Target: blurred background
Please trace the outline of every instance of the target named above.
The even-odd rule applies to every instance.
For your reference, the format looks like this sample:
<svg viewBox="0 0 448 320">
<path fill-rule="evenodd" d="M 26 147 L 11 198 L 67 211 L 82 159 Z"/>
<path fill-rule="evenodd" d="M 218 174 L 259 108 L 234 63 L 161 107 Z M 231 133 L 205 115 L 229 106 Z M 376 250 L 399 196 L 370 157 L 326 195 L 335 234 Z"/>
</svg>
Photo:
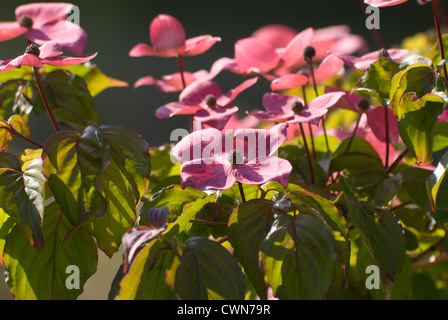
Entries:
<svg viewBox="0 0 448 320">
<path fill-rule="evenodd" d="M 178 93 L 169 94 L 158 91 L 151 85 L 136 89 L 132 87 L 135 81 L 144 76 L 150 75 L 158 79 L 163 75 L 178 72 L 176 59 L 170 59 L 154 57 L 131 58 L 128 54 L 131 48 L 138 43 L 149 43 L 149 25 L 153 18 L 162 13 L 173 15 L 183 24 L 188 38 L 205 34 L 222 37 L 222 41 L 200 56 L 185 57 L 185 70 L 192 72 L 202 69 L 209 70 L 214 61 L 222 57 L 234 57 L 234 45 L 237 40 L 249 36 L 257 29 L 269 24 L 283 24 L 300 31 L 308 27 L 319 28 L 343 24 L 351 26 L 352 33 L 364 36 L 370 46 L 371 51 L 377 50 L 372 33 L 365 26 L 366 19 L 361 0 L 336 1 L 332 0 L 296 1 L 280 0 L 271 1 L 231 0 L 220 1 L 190 0 L 80 0 L 71 2 L 80 8 L 80 24 L 88 34 L 86 56 L 98 51 L 98 55 L 93 61 L 106 75 L 128 82 L 130 87 L 108 89 L 94 98 L 100 114 L 101 124 L 114 124 L 124 126 L 139 132 L 151 147 L 169 142 L 171 132 L 176 128 L 189 128 L 187 116 L 161 120 L 155 118 L 154 111 L 163 104 L 178 100 Z M 405 4 L 381 9 L 380 22 L 381 30 L 386 46 L 391 47 L 401 42 L 403 38 L 431 29 L 434 26 L 431 5 L 419 6 L 416 0 L 410 0 Z M 100 264 L 97 272 L 88 282 L 80 299 L 106 299 L 114 276 L 122 260 L 120 251 L 110 260 L 100 253 Z M 235 101 L 242 111 L 261 107 L 261 95 L 270 90 L 266 81 L 261 81 L 243 93 Z M 42 143 L 54 132 L 48 118 L 30 115 L 30 124 L 33 139 Z M 0 44 L 0 59 L 5 60 L 13 58 L 24 52 L 24 38 L 20 37 Z M 18 6 L 32 1 L 2 1 L 0 21 L 15 21 L 14 10 Z M 241 82 L 241 77 L 226 72 L 215 79 L 226 92 Z M 2 278 L 0 282 L 0 299 L 12 299 Z"/>
</svg>

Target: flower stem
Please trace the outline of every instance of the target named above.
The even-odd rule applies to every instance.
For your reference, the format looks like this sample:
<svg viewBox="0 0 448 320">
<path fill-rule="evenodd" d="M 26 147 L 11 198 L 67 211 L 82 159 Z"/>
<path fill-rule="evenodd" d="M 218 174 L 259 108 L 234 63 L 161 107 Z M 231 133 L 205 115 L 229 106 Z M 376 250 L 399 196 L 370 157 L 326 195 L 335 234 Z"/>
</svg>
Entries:
<svg viewBox="0 0 448 320">
<path fill-rule="evenodd" d="M 304 146 L 307 156 L 308 163 L 310 171 L 311 179 L 312 184 L 315 184 L 315 179 L 313 166 L 312 164 L 310 152 L 308 146 L 306 139 L 305 132 L 302 123 L 298 122 L 304 144 Z"/>
<path fill-rule="evenodd" d="M 319 96 L 317 88 L 317 85 L 314 72 L 314 68 L 312 58 L 309 58 L 305 59 L 309 66 L 311 75 L 312 77 L 313 87 L 317 98 Z M 321 118 L 322 122 L 322 126 L 323 128 L 327 151 L 330 151 L 328 137 L 325 124 L 325 119 L 323 115 Z"/>
<path fill-rule="evenodd" d="M 56 131 L 56 132 L 60 132 L 61 130 L 58 124 L 57 123 L 55 118 L 52 112 L 42 86 L 40 74 L 37 68 L 33 66 L 33 69 L 37 85 L 42 99 L 47 112 L 54 127 Z"/>
<path fill-rule="evenodd" d="M 312 147 L 312 150 L 314 158 L 317 159 L 315 147 L 314 136 L 312 130 L 311 124 L 309 122 L 308 124 L 310 135 Z M 307 99 L 305 86 L 302 86 L 302 93 L 305 104 L 306 106 L 307 102 Z"/>
<path fill-rule="evenodd" d="M 438 11 L 438 0 L 432 0 L 431 3 L 433 11 L 435 26 L 437 34 L 440 51 L 441 59 L 442 61 L 445 60 L 445 54 L 443 40 L 440 25 L 440 21 Z M 448 73 L 446 65 L 446 63 L 443 63 L 443 68 L 445 85 L 448 89 Z"/>
<path fill-rule="evenodd" d="M 4 129 L 8 131 L 12 134 L 36 146 L 41 149 L 43 149 L 43 146 L 40 144 L 32 140 L 21 134 L 13 128 L 9 127 L 0 127 L 0 129 Z"/>
<path fill-rule="evenodd" d="M 246 201 L 245 195 L 244 192 L 243 186 L 239 181 L 238 183 L 239 191 L 240 193 L 242 202 L 245 203 Z"/>
<path fill-rule="evenodd" d="M 389 165 L 389 149 L 390 141 L 389 126 L 389 122 L 388 107 L 386 106 L 384 106 L 385 116 L 385 126 L 386 144 L 386 152 L 385 167 L 386 169 Z"/>
<path fill-rule="evenodd" d="M 359 127 L 360 121 L 362 117 L 362 113 L 361 113 L 358 118 L 354 129 L 352 135 L 350 139 L 346 151 L 345 149 L 345 153 L 348 153 L 355 137 L 358 129 Z"/>
</svg>

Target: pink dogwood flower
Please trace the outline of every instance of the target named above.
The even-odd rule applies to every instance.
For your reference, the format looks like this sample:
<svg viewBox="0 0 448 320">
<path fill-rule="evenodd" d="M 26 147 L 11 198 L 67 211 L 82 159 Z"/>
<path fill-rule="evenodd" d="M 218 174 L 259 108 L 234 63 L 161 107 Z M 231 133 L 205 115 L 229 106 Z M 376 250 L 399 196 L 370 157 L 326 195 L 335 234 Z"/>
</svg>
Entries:
<svg viewBox="0 0 448 320">
<path fill-rule="evenodd" d="M 369 105 L 367 101 L 361 96 L 355 93 L 336 88 L 326 87 L 326 92 L 329 93 L 343 92 L 344 94 L 332 108 L 341 108 L 350 110 L 360 114 L 365 113 L 367 121 L 367 125 L 378 140 L 384 143 L 386 142 L 385 121 L 385 107 L 374 107 Z M 400 138 L 398 127 L 398 121 L 391 108 L 387 108 L 388 115 L 389 139 L 390 143 L 393 145 L 397 144 Z M 361 104 L 367 102 L 367 106 L 360 107 Z"/>
<path fill-rule="evenodd" d="M 279 124 L 269 130 L 253 129 L 238 129 L 231 138 L 220 131 L 212 128 L 197 131 L 187 136 L 178 143 L 174 150 L 174 154 L 181 164 L 181 184 L 183 188 L 190 186 L 200 190 L 224 190 L 233 186 L 236 181 L 244 184 L 259 185 L 272 181 L 276 181 L 286 188 L 289 182 L 289 176 L 292 170 L 291 164 L 286 160 L 275 156 L 274 154 L 287 138 L 286 134 L 287 124 Z"/>
<path fill-rule="evenodd" d="M 316 125 L 320 122 L 322 116 L 323 116 L 327 113 L 329 108 L 335 105 L 344 94 L 343 92 L 336 92 L 334 93 L 330 93 L 319 96 L 312 100 L 307 104 L 304 103 L 303 99 L 297 96 L 272 93 L 266 93 L 263 97 L 263 105 L 267 111 L 260 111 L 251 113 L 252 116 L 262 121 L 271 122 L 280 122 L 285 121 L 289 123 L 307 122 Z"/>
<path fill-rule="evenodd" d="M 283 75 L 278 78 L 274 79 L 271 83 L 271 91 L 279 91 L 292 89 L 301 87 L 313 83 L 312 74 L 308 71 L 304 71 L 306 72 L 290 73 Z M 344 61 L 339 58 L 335 56 L 329 55 L 322 62 L 314 71 L 314 78 L 317 84 L 322 83 L 330 79 L 339 73 L 343 69 L 344 65 Z"/>
<path fill-rule="evenodd" d="M 219 84 L 211 80 L 199 80 L 194 82 L 183 90 L 179 97 L 179 102 L 175 102 L 169 103 L 158 108 L 155 114 L 157 118 L 164 119 L 169 118 L 175 115 L 194 115 L 195 120 L 219 130 L 223 129 L 229 119 L 234 113 L 238 111 L 238 107 L 229 105 L 239 94 L 256 83 L 258 79 L 257 77 L 247 80 L 235 88 L 224 94 Z"/>
<path fill-rule="evenodd" d="M 364 2 L 369 5 L 377 7 L 381 7 L 394 6 L 409 1 L 407 0 L 365 0 Z M 424 4 L 430 1 L 431 0 L 419 0 L 417 1 L 421 4 Z"/>
<path fill-rule="evenodd" d="M 165 57 L 192 56 L 202 54 L 208 50 L 217 42 L 222 39 L 218 37 L 213 37 L 210 35 L 202 35 L 187 40 L 185 30 L 181 23 L 175 18 L 169 15 L 164 14 L 160 14 L 151 22 L 149 31 L 152 47 L 146 44 L 140 43 L 133 47 L 129 54 L 131 57 L 154 56 Z"/>
<path fill-rule="evenodd" d="M 275 48 L 269 43 L 263 40 L 253 37 L 245 38 L 237 41 L 235 45 L 235 61 L 241 74 L 246 74 L 257 73 L 262 75 L 269 80 L 273 80 L 275 76 L 271 75 L 280 70 L 288 70 L 297 63 L 297 61 L 303 60 L 303 54 L 304 48 L 310 44 L 314 32 L 312 28 L 308 28 L 295 36 L 287 45 L 285 48 Z"/>
<path fill-rule="evenodd" d="M 369 66 L 379 60 L 381 56 L 387 54 L 390 58 L 394 60 L 400 61 L 410 52 L 406 49 L 390 49 L 386 50 L 382 49 L 377 51 L 371 52 L 360 57 L 350 56 L 336 52 L 332 52 L 330 53 L 338 57 L 344 61 L 347 66 L 357 69 L 365 71 L 367 70 Z"/>
<path fill-rule="evenodd" d="M 46 65 L 57 66 L 69 66 L 84 63 L 94 58 L 98 54 L 96 53 L 87 57 L 81 57 L 83 58 L 61 56 L 62 52 L 61 48 L 58 43 L 51 41 L 45 43 L 40 47 L 35 44 L 32 44 L 27 47 L 25 53 L 11 60 L 3 61 L 0 65 L 0 73 L 15 68 L 20 68 L 23 66 L 30 66 L 40 68 Z"/>
<path fill-rule="evenodd" d="M 81 27 L 74 23 L 67 21 L 67 17 L 73 8 L 73 4 L 67 3 L 32 3 L 17 7 L 15 11 L 16 22 L 0 22 L 0 41 L 5 41 L 19 36 L 25 34 L 26 38 L 32 42 L 41 45 L 49 41 L 57 41 L 63 50 L 69 51 L 79 56 L 83 56 L 87 40 L 87 36 L 85 32 Z"/>
</svg>

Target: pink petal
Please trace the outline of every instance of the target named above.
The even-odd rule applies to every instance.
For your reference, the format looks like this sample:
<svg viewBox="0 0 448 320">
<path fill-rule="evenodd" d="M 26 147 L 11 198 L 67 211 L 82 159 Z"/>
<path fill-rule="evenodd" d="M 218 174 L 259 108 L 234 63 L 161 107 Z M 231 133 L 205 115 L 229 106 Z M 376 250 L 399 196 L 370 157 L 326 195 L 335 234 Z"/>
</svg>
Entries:
<svg viewBox="0 0 448 320">
<path fill-rule="evenodd" d="M 261 28 L 255 31 L 252 35 L 252 37 L 257 38 L 266 42 L 270 44 L 274 48 L 285 48 L 288 44 L 298 33 L 295 29 L 289 27 L 284 25 L 275 24 L 273 25 L 268 25 Z"/>
<path fill-rule="evenodd" d="M 238 110 L 238 107 L 227 108 L 215 107 L 203 109 L 197 111 L 194 116 L 195 121 L 198 121 L 210 127 L 220 130 L 224 129 L 231 116 L 235 114 Z"/>
<path fill-rule="evenodd" d="M 294 117 L 294 113 L 292 111 L 288 114 L 281 112 L 273 112 L 261 111 L 257 111 L 250 114 L 250 115 L 261 121 L 270 122 L 274 122 L 276 123 L 291 119 Z"/>
<path fill-rule="evenodd" d="M 334 92 L 332 93 L 327 93 L 317 97 L 312 100 L 308 103 L 308 107 L 310 108 L 311 112 L 318 109 L 327 109 L 332 107 L 346 94 L 343 92 Z"/>
<path fill-rule="evenodd" d="M 21 28 L 17 22 L 0 22 L 0 41 L 4 41 L 12 39 L 17 37 L 25 33 L 26 33 L 27 29 L 28 28 L 22 27 Z"/>
<path fill-rule="evenodd" d="M 312 28 L 308 28 L 295 36 L 287 46 L 284 51 L 282 55 L 281 54 L 280 65 L 284 68 L 289 68 L 297 65 L 297 63 L 301 64 L 304 57 L 303 54 L 304 49 L 310 44 L 313 37 L 314 31 Z"/>
<path fill-rule="evenodd" d="M 341 108 L 351 110 L 358 113 L 362 113 L 359 107 L 358 106 L 361 100 L 365 99 L 364 98 L 358 94 L 347 91 L 342 90 L 342 89 L 330 87 L 326 86 L 325 91 L 327 93 L 339 92 L 343 92 L 345 93 L 333 107 L 334 108 Z"/>
<path fill-rule="evenodd" d="M 173 153 L 177 160 L 182 164 L 190 162 L 200 163 L 203 159 L 210 159 L 216 156 L 224 154 L 226 149 L 227 145 L 231 145 L 231 139 L 223 134 L 222 132 L 214 128 L 209 128 L 207 129 L 199 130 L 192 133 L 183 138 L 180 142 L 178 142 L 174 148 Z"/>
<path fill-rule="evenodd" d="M 349 56 L 343 54 L 332 52 L 332 53 L 341 59 L 350 67 L 365 71 L 367 70 L 369 66 L 379 59 L 380 54 L 380 50 L 366 54 L 361 57 Z M 407 55 L 409 51 L 405 49 L 388 49 L 387 52 L 391 59 L 399 61 Z"/>
<path fill-rule="evenodd" d="M 59 44 L 57 42 L 53 41 L 49 41 L 40 46 L 39 48 L 40 52 L 39 57 L 41 58 L 45 58 L 57 56 L 62 54 L 63 53 L 61 48 Z"/>
<path fill-rule="evenodd" d="M 398 120 L 394 115 L 392 109 L 388 108 L 380 107 L 370 109 L 366 112 L 368 124 L 372 131 L 378 139 L 380 141 L 386 143 L 385 118 L 385 108 L 388 112 L 389 134 L 389 141 L 394 145 L 398 143 L 400 136 L 398 128 Z"/>
<path fill-rule="evenodd" d="M 39 67 L 44 67 L 44 64 L 43 64 L 41 59 L 34 55 L 30 54 L 23 54 L 25 55 L 21 55 L 14 59 L 9 61 L 9 65 L 14 67 L 16 68 L 20 68 L 23 66 L 31 66 L 41 68 Z"/>
<path fill-rule="evenodd" d="M 227 58 L 226 56 L 215 61 L 211 67 L 209 75 L 207 79 L 210 80 L 217 76 L 221 71 L 230 71 L 238 74 L 241 72 L 240 71 L 235 60 L 236 59 Z"/>
<path fill-rule="evenodd" d="M 213 95 L 217 99 L 222 95 L 222 91 L 218 84 L 210 80 L 198 80 L 190 85 L 181 93 L 179 97 L 179 101 L 184 104 L 191 105 L 200 105 L 206 108 L 205 102 L 205 98 L 209 95 Z"/>
<path fill-rule="evenodd" d="M 269 44 L 261 40 L 254 38 L 245 38 L 236 42 L 235 47 L 235 59 L 239 68 L 241 73 L 248 73 L 251 71 L 255 70 L 259 72 L 268 72 L 277 67 L 280 59 L 274 48 Z"/>
<path fill-rule="evenodd" d="M 196 37 L 186 40 L 185 45 L 185 51 L 184 55 L 187 56 L 192 56 L 201 54 L 209 50 L 216 42 L 221 41 L 221 38 L 217 37 L 213 37 L 209 35 L 204 35 Z"/>
<path fill-rule="evenodd" d="M 226 190 L 233 186 L 235 179 L 230 172 L 231 166 L 218 163 L 207 164 L 203 163 L 198 164 L 193 162 L 189 162 L 181 165 L 181 186 L 185 188 L 190 186 L 200 190 Z"/>
<path fill-rule="evenodd" d="M 43 59 L 41 59 L 42 63 L 54 66 L 68 66 L 85 63 L 85 62 L 89 61 L 95 57 L 96 57 L 97 53 L 94 54 L 87 57 L 80 58 L 68 57 L 60 57 L 62 56 L 55 57 L 51 57 Z"/>
<path fill-rule="evenodd" d="M 280 91 L 292 89 L 301 87 L 308 84 L 309 83 L 309 79 L 307 75 L 301 74 L 299 74 L 295 73 L 297 74 L 286 74 L 276 79 L 271 82 L 271 90 L 274 91 Z"/>
<path fill-rule="evenodd" d="M 169 118 L 175 115 L 190 115 L 195 113 L 199 110 L 203 108 L 197 105 L 192 105 L 186 104 L 179 102 L 172 102 L 174 103 L 169 103 L 158 108 L 155 113 L 156 117 L 160 119 L 164 119 Z"/>
<path fill-rule="evenodd" d="M 67 3 L 33 3 L 20 6 L 16 8 L 15 13 L 17 20 L 26 15 L 30 17 L 33 21 L 33 27 L 38 28 L 45 24 L 50 23 L 56 21 L 61 21 L 67 18 L 68 13 L 70 13 L 73 7 L 73 4 Z"/>
<path fill-rule="evenodd" d="M 263 101 L 262 103 L 265 109 L 269 112 L 282 113 L 290 117 L 294 115 L 291 109 L 292 105 L 297 101 L 301 103 L 305 106 L 303 99 L 297 96 L 280 94 L 274 93 L 267 93 L 263 95 Z"/>
<path fill-rule="evenodd" d="M 295 114 L 293 119 L 289 120 L 288 123 L 304 123 L 302 122 L 309 123 L 314 125 L 318 125 L 321 120 L 322 117 L 327 114 L 328 110 L 329 109 L 323 108 L 319 108 L 312 110 L 311 110 L 309 106 L 306 106 L 303 111 L 298 114 Z"/>
<path fill-rule="evenodd" d="M 142 43 L 140 43 L 133 47 L 129 53 L 129 56 L 134 57 L 153 56 L 159 56 L 163 54 L 155 50 L 151 47 L 146 44 Z"/>
<path fill-rule="evenodd" d="M 137 88 L 141 86 L 150 85 L 154 85 L 156 80 L 151 76 L 147 76 L 142 78 L 141 78 L 136 81 L 134 85 L 134 88 Z"/>
<path fill-rule="evenodd" d="M 236 114 L 233 114 L 230 118 L 225 127 L 224 130 L 228 129 L 229 130 L 233 130 L 250 128 L 254 128 L 259 124 L 259 120 L 254 117 L 250 116 L 248 116 L 240 120 Z"/>
<path fill-rule="evenodd" d="M 26 37 L 31 41 L 42 46 L 45 42 L 52 41 L 56 41 L 60 46 L 63 49 L 73 53 L 80 57 L 84 55 L 84 52 L 87 41 L 87 34 L 82 28 L 75 24 L 66 20 L 56 21 L 43 25 L 38 29 L 34 27 L 26 32 Z"/>
<path fill-rule="evenodd" d="M 247 89 L 252 86 L 258 81 L 258 77 L 252 78 L 245 81 L 234 89 L 231 90 L 217 99 L 219 100 L 217 101 L 218 105 L 222 106 L 226 106 L 230 104 L 237 96 Z"/>
<path fill-rule="evenodd" d="M 319 66 L 314 72 L 315 78 L 316 83 L 322 83 L 330 79 L 339 73 L 344 66 L 344 61 L 337 57 L 332 55 L 329 55 L 329 56 L 325 58 Z"/>
<path fill-rule="evenodd" d="M 405 2 L 409 0 L 365 0 L 364 2 L 367 4 L 372 5 L 370 6 L 381 7 L 392 6 L 400 4 Z"/>
<path fill-rule="evenodd" d="M 275 153 L 280 146 L 287 140 L 287 129 L 288 125 L 284 123 L 273 126 L 271 129 L 240 129 L 235 132 L 233 140 L 233 144 L 234 150 L 240 151 L 244 158 L 250 162 L 251 161 L 257 158 L 269 156 Z"/>
<path fill-rule="evenodd" d="M 242 183 L 252 185 L 260 185 L 271 181 L 275 181 L 281 184 L 285 189 L 289 183 L 289 177 L 292 170 L 292 167 L 288 160 L 272 156 L 268 157 L 263 157 L 247 163 L 239 165 L 232 169 L 232 174 L 236 180 Z"/>
<path fill-rule="evenodd" d="M 181 54 L 184 52 L 186 36 L 185 31 L 181 23 L 175 18 L 169 15 L 164 14 L 160 14 L 151 22 L 150 29 L 150 37 L 153 48 L 157 51 L 165 52 L 169 52 Z"/>
</svg>

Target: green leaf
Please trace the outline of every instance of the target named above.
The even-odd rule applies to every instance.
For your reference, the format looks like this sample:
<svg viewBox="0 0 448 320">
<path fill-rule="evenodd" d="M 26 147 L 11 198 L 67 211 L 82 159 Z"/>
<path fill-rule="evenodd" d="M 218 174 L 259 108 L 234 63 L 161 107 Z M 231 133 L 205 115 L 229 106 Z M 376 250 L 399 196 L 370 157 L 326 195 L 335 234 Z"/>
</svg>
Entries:
<svg viewBox="0 0 448 320">
<path fill-rule="evenodd" d="M 381 280 L 382 285 L 387 295 L 389 293 L 401 270 L 405 255 L 405 245 L 404 230 L 400 225 L 398 220 L 389 210 L 377 207 L 367 202 L 359 202 L 353 199 L 348 201 L 347 206 L 350 219 L 359 234 L 362 241 L 374 263 L 378 266 L 382 275 Z"/>
<path fill-rule="evenodd" d="M 390 93 L 390 104 L 396 116 L 400 119 L 402 115 L 405 111 L 400 110 L 399 105 L 404 95 L 410 93 L 414 93 L 416 97 L 422 97 L 427 94 L 432 92 L 436 85 L 436 74 L 432 67 L 424 63 L 416 63 L 411 65 L 404 70 L 398 73 L 393 77 L 392 86 Z"/>
<path fill-rule="evenodd" d="M 402 177 L 402 183 L 401 185 L 408 195 L 411 200 L 421 208 L 430 211 L 432 210 L 431 203 L 426 192 L 422 192 L 422 190 L 426 190 L 426 186 L 428 177 L 432 174 L 432 171 L 426 169 L 415 167 L 410 167 L 401 171 L 400 173 Z"/>
<path fill-rule="evenodd" d="M 28 92 L 27 87 L 29 86 L 29 82 L 23 79 L 17 78 L 19 79 L 8 80 L 0 82 L 0 119 L 9 119 L 12 115 L 17 114 L 27 118 L 33 107 L 28 98 L 31 97 L 31 92 Z M 2 76 L 4 73 L 1 73 Z"/>
<path fill-rule="evenodd" d="M 437 167 L 432 174 L 428 176 L 426 187 L 427 193 L 435 219 L 440 222 L 443 223 L 448 221 L 448 202 L 446 198 L 448 197 L 448 179 L 445 179 L 448 166 L 448 152 L 443 155 Z"/>
<path fill-rule="evenodd" d="M 195 237 L 187 240 L 184 245 L 174 238 L 173 258 L 171 265 L 166 275 L 167 282 L 181 300 L 243 300 L 245 289 L 245 278 L 240 266 L 231 254 L 223 247 L 219 244 L 213 241 L 203 237 Z"/>
<path fill-rule="evenodd" d="M 432 155 L 435 127 L 439 116 L 442 112 L 443 104 L 438 103 L 428 102 L 424 107 L 418 110 L 404 113 L 398 124 L 400 134 L 403 141 L 407 147 L 415 157 L 418 164 L 421 165 L 426 165 L 432 163 Z"/>
<path fill-rule="evenodd" d="M 107 76 L 94 64 L 90 63 L 80 64 L 71 66 L 61 67 L 57 67 L 46 65 L 43 71 L 45 73 L 49 73 L 58 70 L 66 70 L 73 74 L 75 74 L 84 79 L 87 85 L 90 94 L 94 97 L 106 89 L 113 87 L 126 87 L 129 85 L 127 82 L 112 78 Z"/>
<path fill-rule="evenodd" d="M 434 140 L 433 145 L 433 152 L 437 152 L 442 150 L 448 147 L 448 123 L 446 122 L 437 122 L 435 128 Z"/>
<path fill-rule="evenodd" d="M 61 212 L 59 206 L 54 202 L 45 208 L 42 230 L 46 245 L 39 251 L 30 245 L 23 233 L 15 227 L 7 237 L 4 252 L 4 262 L 7 273 L 8 284 L 14 297 L 20 300 L 41 299 L 39 300 L 75 299 L 82 293 L 84 285 L 88 278 L 95 273 L 98 261 L 97 248 L 95 242 L 91 236 L 83 230 L 77 230 L 66 239 L 67 233 L 71 232 L 72 227 L 70 223 Z M 71 273 L 65 273 L 68 266 L 75 266 L 79 268 L 79 289 L 67 289 L 66 282 Z"/>
<path fill-rule="evenodd" d="M 261 256 L 261 262 L 266 274 L 265 280 L 273 290 L 273 294 L 280 299 L 321 299 L 325 298 L 332 284 L 337 258 L 337 250 L 332 233 L 327 226 L 324 220 L 314 213 L 301 213 L 295 216 L 289 214 L 280 216 L 274 223 L 267 237 L 262 245 Z"/>
<path fill-rule="evenodd" d="M 94 235 L 98 242 L 99 247 L 110 256 L 119 248 L 122 235 L 134 226 L 137 217 L 136 209 L 142 195 L 148 184 L 150 170 L 148 148 L 146 143 L 139 141 L 140 137 L 128 131 L 123 131 L 123 135 L 128 138 L 132 145 L 126 148 L 116 136 L 121 127 L 113 127 L 107 126 L 103 128 L 90 124 L 82 134 L 72 131 L 57 133 L 47 140 L 43 150 L 44 172 L 48 179 L 48 184 L 57 201 L 61 206 L 64 213 L 75 227 L 82 226 Z"/>
<path fill-rule="evenodd" d="M 129 271 L 120 282 L 120 290 L 116 300 L 175 300 L 176 296 L 165 282 L 165 273 L 169 266 L 171 258 L 171 246 L 164 242 L 156 239 L 143 248 L 132 263 Z"/>
<path fill-rule="evenodd" d="M 99 115 L 94 103 L 92 96 L 88 90 L 86 82 L 80 77 L 65 70 L 58 70 L 46 74 L 42 76 L 42 85 L 52 111 L 56 120 L 66 124 L 70 127 L 77 129 L 84 129 L 89 121 L 99 123 Z M 39 115 L 46 114 L 46 109 L 39 94 L 36 94 L 34 105 L 34 112 Z"/>
<path fill-rule="evenodd" d="M 7 236 L 11 231 L 15 225 L 15 224 L 12 218 L 10 218 L 0 207 L 0 265 L 4 267 L 3 258 L 4 248 L 5 244 L 5 240 Z"/>
<path fill-rule="evenodd" d="M 389 105 L 389 97 L 392 85 L 392 80 L 396 73 L 400 72 L 400 64 L 396 61 L 386 57 L 382 56 L 375 62 L 369 66 L 364 75 L 359 81 L 356 86 L 356 92 L 361 93 L 366 93 L 377 98 L 382 105 Z"/>
<path fill-rule="evenodd" d="M 272 211 L 274 202 L 262 199 L 254 199 L 239 205 L 232 214 L 229 220 L 228 227 L 228 233 L 229 241 L 234 249 L 234 255 L 241 264 L 261 299 L 267 299 L 267 287 L 264 281 L 264 273 L 259 263 L 259 255 L 262 242 L 266 237 L 271 227 L 273 219 Z"/>
<path fill-rule="evenodd" d="M 20 163 L 18 159 L 14 159 L 14 156 L 9 154 L 0 154 L 0 162 L 3 168 L 0 169 L 0 206 L 14 221 L 26 235 L 32 245 L 41 250 L 44 245 L 41 226 L 42 220 L 44 199 L 42 194 L 45 178 L 42 172 L 42 159 L 36 159 L 29 163 L 24 172 L 21 171 Z"/>
</svg>

